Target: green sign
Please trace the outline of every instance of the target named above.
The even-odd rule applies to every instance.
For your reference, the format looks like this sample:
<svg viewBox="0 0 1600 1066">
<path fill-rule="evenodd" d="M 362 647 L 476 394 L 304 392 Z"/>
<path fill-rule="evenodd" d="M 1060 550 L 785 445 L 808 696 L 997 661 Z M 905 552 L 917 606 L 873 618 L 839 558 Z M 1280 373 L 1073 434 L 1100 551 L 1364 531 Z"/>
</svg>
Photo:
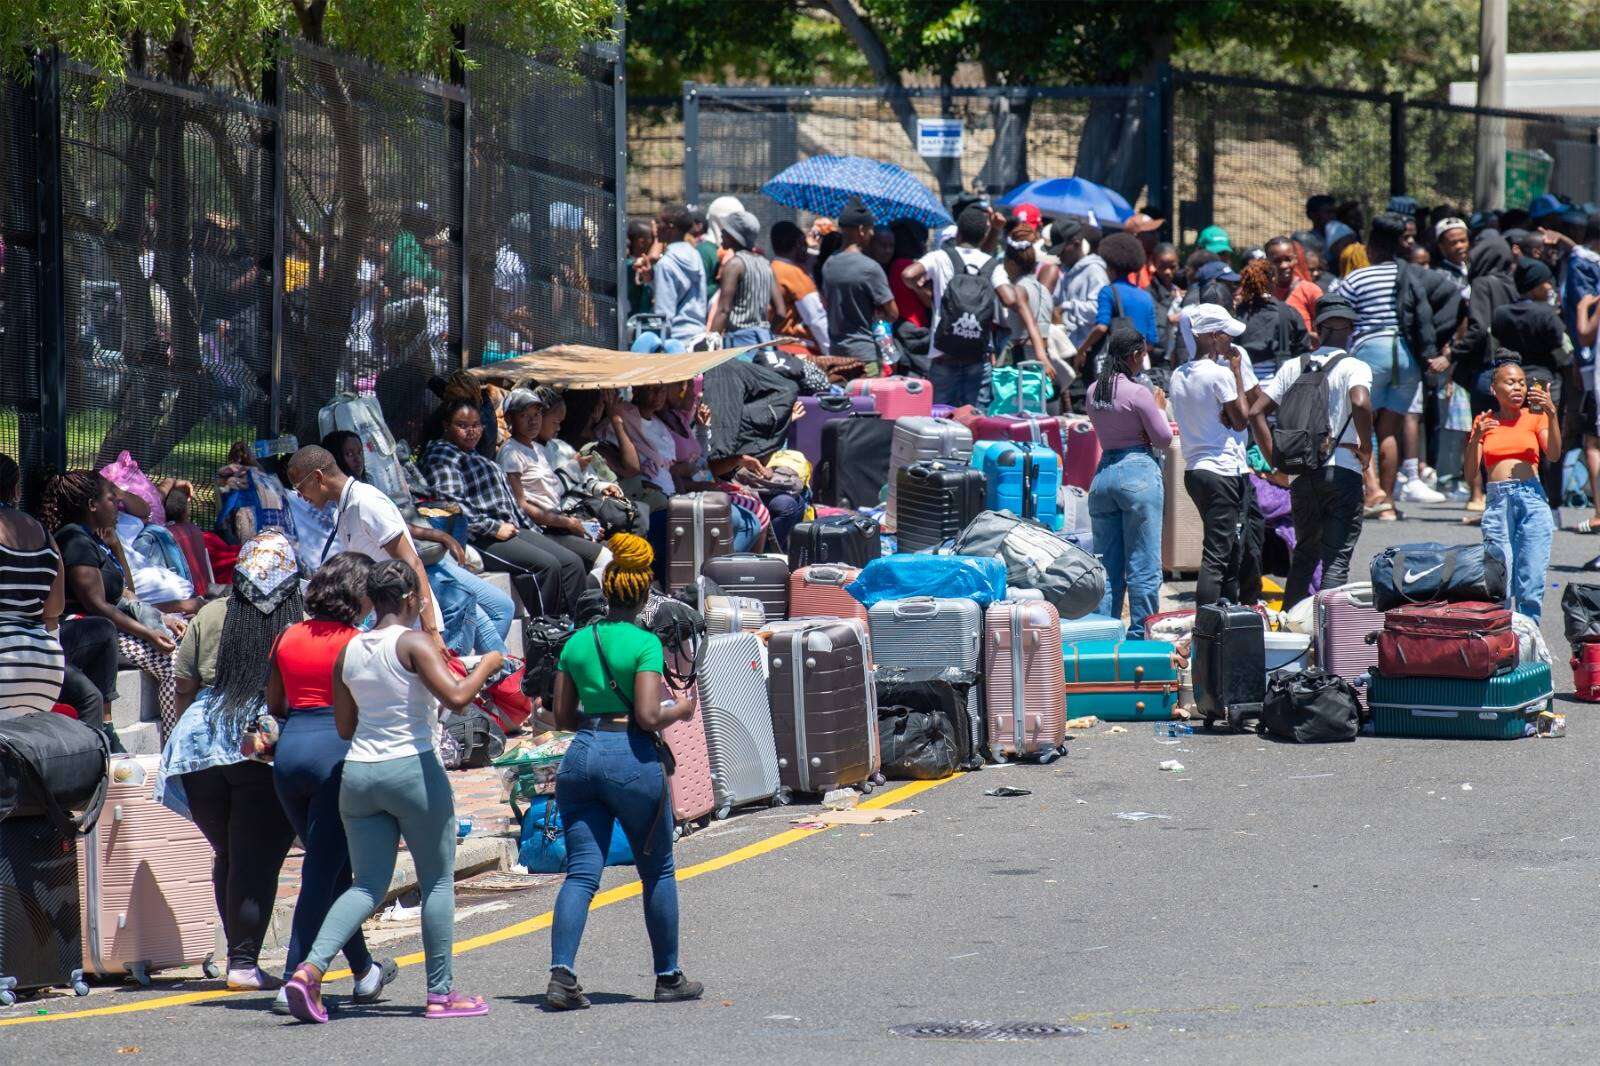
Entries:
<svg viewBox="0 0 1600 1066">
<path fill-rule="evenodd" d="M 1547 192 L 1553 166 L 1553 159 L 1549 154 L 1539 149 L 1506 149 L 1504 170 L 1505 204 L 1509 207 L 1526 207 L 1533 199 Z"/>
</svg>

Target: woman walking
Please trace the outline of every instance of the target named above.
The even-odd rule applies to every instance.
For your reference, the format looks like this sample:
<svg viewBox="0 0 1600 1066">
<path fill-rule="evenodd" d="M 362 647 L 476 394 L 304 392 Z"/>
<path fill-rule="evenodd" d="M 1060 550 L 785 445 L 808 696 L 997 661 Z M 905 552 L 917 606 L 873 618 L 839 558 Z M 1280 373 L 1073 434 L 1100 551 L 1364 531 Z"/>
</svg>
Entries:
<svg viewBox="0 0 1600 1066">
<path fill-rule="evenodd" d="M 452 789 L 434 749 L 439 703 L 459 712 L 500 668 L 503 657 L 491 651 L 462 679 L 451 673 L 443 656 L 425 634 L 412 630 L 420 609 L 417 579 L 409 565 L 392 559 L 373 566 L 367 578 L 367 592 L 378 621 L 372 631 L 353 637 L 339 654 L 334 671 L 334 712 L 339 736 L 350 741 L 339 799 L 356 881 L 333 905 L 305 961 L 297 967 L 285 988 L 291 1014 L 304 1021 L 326 1022 L 329 1016 L 321 1000 L 321 980 L 334 956 L 371 915 L 389 887 L 402 837 L 414 860 L 422 899 L 422 934 L 427 974 L 426 1017 L 434 1020 L 486 1015 L 489 1007 L 482 996 L 468 996 L 453 988 L 451 953 L 453 941 L 456 826 Z"/>
<path fill-rule="evenodd" d="M 555 906 L 552 934 L 552 966 L 544 1003 L 553 1010 L 582 1009 L 590 1006 L 573 968 L 589 908 L 598 886 L 614 824 L 620 822 L 632 848 L 641 881 L 646 924 L 656 972 L 655 999 L 659 1002 L 698 999 L 703 985 L 686 978 L 678 964 L 678 907 L 667 777 L 653 732 L 693 714 L 692 700 L 670 700 L 662 683 L 663 651 L 660 640 L 634 622 L 649 593 L 654 560 L 648 541 L 624 532 L 607 541 L 613 557 L 604 574 L 603 589 L 609 605 L 608 619 L 576 633 L 563 647 L 554 695 L 554 717 L 559 728 L 577 731 L 558 772 L 556 794 L 568 852 L 567 874 Z"/>
<path fill-rule="evenodd" d="M 1555 523 L 1539 477 L 1539 461 L 1553 454 L 1562 439 L 1558 416 L 1546 385 L 1535 382 L 1530 388 L 1521 365 L 1508 362 L 1495 368 L 1491 387 L 1499 409 L 1478 415 L 1467 443 L 1464 463 L 1469 471 L 1481 465 L 1487 472 L 1487 504 L 1481 524 L 1485 546 L 1497 548 L 1504 560 L 1508 579 L 1508 607 L 1539 621 Z"/>
</svg>

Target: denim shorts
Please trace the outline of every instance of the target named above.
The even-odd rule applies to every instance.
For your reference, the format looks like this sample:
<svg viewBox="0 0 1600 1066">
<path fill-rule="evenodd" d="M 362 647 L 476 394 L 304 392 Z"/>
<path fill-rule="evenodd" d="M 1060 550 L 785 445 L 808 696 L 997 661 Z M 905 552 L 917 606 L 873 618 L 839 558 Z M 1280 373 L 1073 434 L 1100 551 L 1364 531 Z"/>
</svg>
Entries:
<svg viewBox="0 0 1600 1066">
<path fill-rule="evenodd" d="M 1391 329 L 1367 335 L 1356 343 L 1350 353 L 1371 367 L 1373 379 L 1371 394 L 1374 410 L 1386 410 L 1402 414 L 1409 413 L 1420 396 L 1421 370 L 1412 355 L 1406 342 Z"/>
</svg>

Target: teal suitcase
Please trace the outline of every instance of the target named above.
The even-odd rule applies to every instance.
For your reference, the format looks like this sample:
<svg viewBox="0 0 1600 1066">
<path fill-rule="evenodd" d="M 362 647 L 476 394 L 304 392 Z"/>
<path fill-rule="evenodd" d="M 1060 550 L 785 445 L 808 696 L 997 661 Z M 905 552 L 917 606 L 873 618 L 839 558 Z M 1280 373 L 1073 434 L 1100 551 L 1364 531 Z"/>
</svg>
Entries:
<svg viewBox="0 0 1600 1066">
<path fill-rule="evenodd" d="M 1371 671 L 1368 698 L 1375 736 L 1471 739 L 1514 739 L 1533 734 L 1537 715 L 1553 706 L 1553 681 L 1548 663 L 1524 663 L 1511 671 L 1482 680 L 1447 678 L 1392 678 Z"/>
<path fill-rule="evenodd" d="M 1131 722 L 1171 719 L 1178 702 L 1179 680 L 1171 643 L 1163 641 L 1132 640 L 1124 641 L 1086 641 L 1063 647 L 1063 657 L 1067 714 L 1069 718 L 1092 715 L 1108 722 Z"/>
</svg>

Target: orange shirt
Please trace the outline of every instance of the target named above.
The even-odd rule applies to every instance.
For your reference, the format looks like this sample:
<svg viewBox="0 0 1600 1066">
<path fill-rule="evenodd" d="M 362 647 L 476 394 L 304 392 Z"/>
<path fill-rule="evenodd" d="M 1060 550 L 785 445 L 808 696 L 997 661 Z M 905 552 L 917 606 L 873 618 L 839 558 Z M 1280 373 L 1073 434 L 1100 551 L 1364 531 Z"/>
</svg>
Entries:
<svg viewBox="0 0 1600 1066">
<path fill-rule="evenodd" d="M 1523 410 L 1515 421 L 1508 423 L 1495 420 L 1485 433 L 1481 442 L 1482 460 L 1486 468 L 1491 471 L 1500 463 L 1509 460 L 1518 460 L 1536 467 L 1543 452 L 1543 443 L 1548 415 Z"/>
<path fill-rule="evenodd" d="M 802 268 L 785 260 L 774 258 L 771 263 L 774 276 L 786 300 L 787 312 L 783 320 L 777 325 L 776 333 L 808 340 L 812 337 L 798 313 L 798 304 L 803 297 L 817 292 L 816 285 L 810 275 Z"/>
<path fill-rule="evenodd" d="M 1314 321 L 1316 303 L 1323 295 L 1322 289 L 1314 283 L 1303 279 L 1296 279 L 1287 291 L 1274 290 L 1274 296 L 1288 306 L 1292 307 L 1301 314 L 1308 331 L 1316 333 Z"/>
</svg>

